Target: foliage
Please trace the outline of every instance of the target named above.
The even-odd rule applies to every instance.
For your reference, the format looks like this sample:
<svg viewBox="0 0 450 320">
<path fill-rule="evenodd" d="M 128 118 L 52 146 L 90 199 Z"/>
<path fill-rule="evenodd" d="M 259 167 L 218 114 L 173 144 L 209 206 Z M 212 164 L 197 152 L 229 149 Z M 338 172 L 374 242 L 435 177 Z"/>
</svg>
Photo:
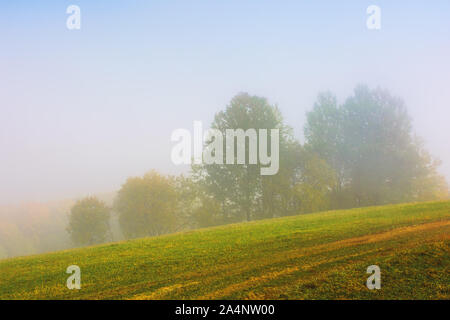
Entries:
<svg viewBox="0 0 450 320">
<path fill-rule="evenodd" d="M 35 249 L 31 240 L 31 239 L 25 237 L 24 235 L 16 225 L 10 222 L 4 220 L 0 220 L 0 258 L 4 258 L 9 257 L 16 255 L 23 255 L 32 254 Z"/>
<path fill-rule="evenodd" d="M 77 201 L 70 211 L 69 224 L 67 228 L 73 242 L 78 245 L 90 245 L 105 242 L 110 234 L 109 222 L 110 216 L 110 209 L 101 201 L 94 197 L 87 197 L 78 201 Z"/>
<path fill-rule="evenodd" d="M 336 171 L 337 182 L 333 189 L 333 207 L 338 208 L 353 207 L 423 200 L 439 199 L 446 192 L 446 188 L 436 170 L 437 164 L 420 146 L 412 132 L 411 121 L 401 100 L 380 89 L 370 90 L 364 86 L 360 86 L 355 89 L 354 95 L 346 100 L 344 104 L 339 106 L 334 96 L 329 93 L 321 94 L 312 111 L 307 114 L 307 123 L 305 127 L 306 147 L 315 152 L 329 164 Z"/>
<path fill-rule="evenodd" d="M 248 160 L 245 164 L 229 165 L 225 164 L 206 164 L 193 167 L 194 180 L 198 183 L 209 193 L 210 197 L 214 197 L 214 204 L 210 198 L 207 204 L 220 212 L 222 222 L 227 223 L 275 216 L 276 212 L 273 204 L 277 196 L 274 185 L 281 175 L 279 171 L 275 176 L 260 176 L 261 164 L 249 164 Z M 223 136 L 226 137 L 225 129 L 241 129 L 245 131 L 249 129 L 267 129 L 269 133 L 271 129 L 279 129 L 280 161 L 280 170 L 284 169 L 283 159 L 287 159 L 286 154 L 288 146 L 293 140 L 291 129 L 284 124 L 278 108 L 269 104 L 265 98 L 249 95 L 244 92 L 234 97 L 225 110 L 217 113 L 211 127 L 221 131 Z M 246 140 L 245 151 L 248 155 L 250 141 Z M 270 147 L 270 135 L 267 140 Z M 224 163 L 225 163 L 226 152 L 224 152 Z M 236 160 L 236 151 L 234 155 Z"/>
<path fill-rule="evenodd" d="M 159 235 L 176 230 L 176 224 L 177 194 L 174 179 L 170 177 L 163 176 L 154 171 L 152 171 L 142 177 L 129 178 L 119 191 L 116 200 L 115 207 L 119 215 L 119 221 L 122 231 L 126 238 L 133 238 Z"/>
</svg>

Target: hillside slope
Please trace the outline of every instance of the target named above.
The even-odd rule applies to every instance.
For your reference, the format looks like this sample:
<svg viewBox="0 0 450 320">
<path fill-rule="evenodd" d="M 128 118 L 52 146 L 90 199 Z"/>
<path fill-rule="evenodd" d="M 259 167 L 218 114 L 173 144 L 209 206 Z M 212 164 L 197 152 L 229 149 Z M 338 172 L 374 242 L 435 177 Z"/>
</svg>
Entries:
<svg viewBox="0 0 450 320">
<path fill-rule="evenodd" d="M 153 238 L 142 239 L 105 245 L 0 261 L 0 299 L 246 299 L 431 299 L 450 299 L 450 202 L 442 202 L 396 205 L 326 212 L 224 226 Z M 81 269 L 81 290 L 67 290 L 65 269 L 70 265 L 78 265 Z M 369 265 L 378 265 L 381 269 L 382 289 L 369 291 L 365 285 L 368 275 L 366 270 Z"/>
</svg>

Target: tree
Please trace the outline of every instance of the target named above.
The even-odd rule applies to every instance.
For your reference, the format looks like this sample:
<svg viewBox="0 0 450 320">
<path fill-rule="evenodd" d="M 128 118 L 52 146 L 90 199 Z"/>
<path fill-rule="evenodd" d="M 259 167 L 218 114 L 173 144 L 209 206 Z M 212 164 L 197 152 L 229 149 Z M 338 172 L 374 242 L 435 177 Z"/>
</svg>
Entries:
<svg viewBox="0 0 450 320">
<path fill-rule="evenodd" d="M 77 245 L 90 245 L 105 242 L 110 234 L 110 228 L 109 224 L 110 214 L 110 208 L 107 207 L 105 203 L 94 197 L 87 197 L 78 201 L 77 201 L 71 209 L 67 230 L 70 235 L 73 242 Z"/>
<path fill-rule="evenodd" d="M 284 125 L 282 117 L 277 107 L 269 104 L 265 98 L 250 95 L 246 93 L 240 93 L 232 99 L 226 109 L 216 114 L 211 128 L 221 131 L 223 137 L 228 138 L 226 133 L 227 129 L 236 130 L 240 129 L 245 132 L 249 129 L 257 130 L 262 129 L 279 129 L 279 149 L 280 157 L 279 172 L 272 176 L 261 176 L 261 163 L 251 164 L 249 158 L 250 137 L 245 138 L 245 153 L 247 161 L 243 164 L 237 164 L 237 146 L 235 145 L 234 155 L 235 159 L 234 165 L 225 164 L 228 151 L 225 145 L 223 156 L 223 164 L 206 164 L 193 166 L 193 174 L 195 182 L 203 184 L 204 188 L 214 197 L 214 204 L 209 201 L 209 205 L 220 209 L 223 223 L 227 223 L 245 220 L 249 221 L 256 218 L 270 217 L 275 215 L 275 209 L 270 200 L 275 198 L 275 190 L 274 183 L 283 167 L 282 156 L 288 145 L 293 140 L 290 128 Z M 270 154 L 271 139 L 270 134 L 267 140 Z M 207 141 L 207 145 L 212 141 Z"/>
<path fill-rule="evenodd" d="M 297 165 L 294 172 L 293 197 L 296 205 L 295 207 L 294 214 L 315 212 L 330 209 L 330 200 L 332 188 L 336 185 L 336 173 L 327 163 L 316 154 L 305 148 L 301 148 L 297 157 Z"/>
<path fill-rule="evenodd" d="M 283 168 L 269 186 L 274 190 L 271 192 L 274 196 L 268 199 L 273 207 L 278 216 L 292 215 L 324 210 L 328 209 L 330 205 L 330 197 L 331 191 L 336 182 L 336 176 L 334 170 L 322 159 L 315 153 L 303 147 L 297 142 L 289 144 L 284 156 Z"/>
<path fill-rule="evenodd" d="M 307 122 L 305 129 L 306 147 L 316 153 L 330 165 L 336 173 L 336 184 L 333 188 L 333 207 L 337 208 L 372 205 L 400 202 L 413 201 L 419 198 L 430 200 L 435 198 L 439 191 L 424 192 L 423 187 L 434 188 L 442 184 L 436 170 L 436 163 L 418 144 L 412 132 L 411 121 L 403 102 L 399 99 L 380 89 L 372 90 L 365 86 L 358 86 L 350 97 L 339 107 L 335 97 L 329 93 L 320 95 L 312 111 L 307 114 Z"/>
<path fill-rule="evenodd" d="M 202 207 L 204 202 L 202 200 L 204 199 L 200 184 L 195 183 L 192 177 L 181 175 L 174 179 L 177 199 L 176 202 L 176 220 L 177 230 L 182 230 L 212 225 L 212 224 L 207 225 L 200 223 L 197 219 L 197 213 L 200 207 Z"/>
<path fill-rule="evenodd" d="M 416 159 L 418 164 L 415 168 L 415 175 L 412 181 L 411 185 L 409 198 L 414 201 L 424 201 L 438 199 L 446 199 L 450 198 L 449 188 L 446 180 L 444 176 L 438 173 L 438 168 L 442 161 L 433 158 L 425 149 L 422 142 L 419 138 L 415 137 L 415 145 L 414 143 Z"/>
<path fill-rule="evenodd" d="M 119 191 L 116 200 L 115 207 L 119 215 L 119 223 L 123 233 L 126 238 L 132 238 L 159 235 L 170 232 L 175 230 L 177 225 L 176 213 L 177 207 L 177 194 L 175 186 L 175 182 L 173 178 L 163 176 L 154 171 L 152 171 L 142 177 L 129 178 Z"/>
<path fill-rule="evenodd" d="M 216 115 L 211 127 L 225 133 L 227 129 L 241 129 L 245 131 L 249 129 L 279 129 L 279 171 L 274 175 L 261 175 L 261 163 L 251 164 L 247 163 L 231 165 L 219 164 L 193 165 L 193 180 L 199 185 L 201 206 L 196 209 L 195 217 L 199 224 L 203 226 L 288 215 L 328 208 L 330 191 L 335 183 L 335 175 L 330 166 L 313 152 L 304 148 L 293 138 L 292 129 L 283 123 L 283 119 L 277 107 L 269 104 L 265 98 L 249 95 L 243 92 L 234 97 L 228 107 Z M 245 144 L 245 152 L 248 156 L 250 139 L 246 139 Z M 224 149 L 224 159 L 225 153 L 230 150 Z M 212 141 L 206 141 L 207 146 Z"/>
<path fill-rule="evenodd" d="M 35 253 L 36 251 L 32 241 L 26 237 L 26 235 L 21 232 L 19 227 L 15 223 L 4 220 L 0 218 L 0 258 L 4 258 L 19 255 L 27 255 Z"/>
</svg>

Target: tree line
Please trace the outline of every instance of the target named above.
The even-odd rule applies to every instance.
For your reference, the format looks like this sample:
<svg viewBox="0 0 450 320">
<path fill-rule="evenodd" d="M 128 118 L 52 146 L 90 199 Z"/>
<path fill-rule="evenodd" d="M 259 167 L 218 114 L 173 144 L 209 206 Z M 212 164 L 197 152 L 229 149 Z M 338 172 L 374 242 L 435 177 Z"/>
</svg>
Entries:
<svg viewBox="0 0 450 320">
<path fill-rule="evenodd" d="M 279 129 L 279 172 L 274 176 L 260 174 L 260 164 L 194 164 L 188 176 L 168 176 L 152 171 L 141 177 L 129 178 L 118 191 L 114 204 L 110 207 L 93 196 L 78 201 L 72 208 L 67 229 L 73 241 L 80 246 L 104 242 L 112 239 L 110 225 L 111 216 L 116 216 L 124 238 L 133 238 L 159 235 L 184 230 L 230 223 L 328 210 L 406 202 L 445 199 L 450 196 L 445 178 L 436 171 L 440 163 L 429 154 L 413 131 L 411 119 L 402 100 L 381 89 L 370 89 L 366 86 L 357 86 L 352 95 L 341 104 L 337 102 L 336 96 L 329 92 L 319 94 L 312 110 L 307 113 L 303 145 L 294 137 L 292 128 L 286 125 L 277 106 L 269 104 L 265 98 L 242 93 L 235 96 L 226 108 L 215 115 L 211 128 L 219 130 L 224 134 L 226 129 Z"/>
</svg>

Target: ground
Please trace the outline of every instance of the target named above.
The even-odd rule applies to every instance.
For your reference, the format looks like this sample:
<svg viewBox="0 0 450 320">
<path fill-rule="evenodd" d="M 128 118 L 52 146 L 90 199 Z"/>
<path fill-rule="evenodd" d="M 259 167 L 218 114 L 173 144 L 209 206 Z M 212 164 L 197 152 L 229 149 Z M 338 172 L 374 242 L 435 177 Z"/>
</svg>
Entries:
<svg viewBox="0 0 450 320">
<path fill-rule="evenodd" d="M 0 299 L 450 299 L 450 201 L 394 205 L 325 212 L 230 225 L 187 232 L 40 255 L 10 259 L 0 261 Z M 78 265 L 81 270 L 81 290 L 69 290 L 66 286 L 68 265 Z M 381 270 L 381 290 L 370 290 L 366 287 L 367 269 L 371 265 L 378 265 Z"/>
</svg>

